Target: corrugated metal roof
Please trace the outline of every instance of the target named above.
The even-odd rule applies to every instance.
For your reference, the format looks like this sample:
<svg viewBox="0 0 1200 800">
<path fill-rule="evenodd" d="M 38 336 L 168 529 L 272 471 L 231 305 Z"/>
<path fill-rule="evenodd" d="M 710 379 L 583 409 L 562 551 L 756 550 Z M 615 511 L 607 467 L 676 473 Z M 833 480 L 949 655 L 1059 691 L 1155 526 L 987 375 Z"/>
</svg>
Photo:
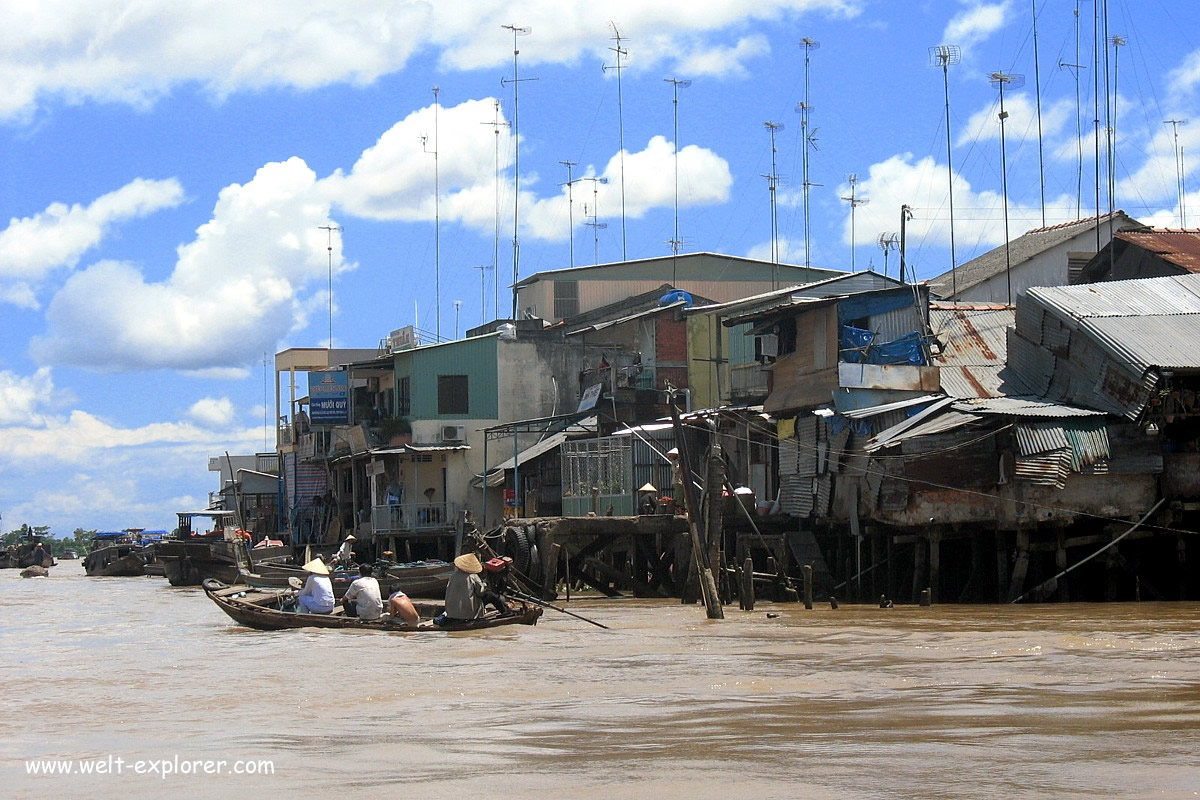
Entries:
<svg viewBox="0 0 1200 800">
<path fill-rule="evenodd" d="M 1101 317 L 1137 317 L 1167 315 L 1200 314 L 1200 276 L 1189 274 L 1105 282 L 1072 286 L 1032 287 L 1027 294 L 1046 307 L 1080 320 Z"/>
<path fill-rule="evenodd" d="M 931 402 L 941 399 L 942 395 L 927 394 L 890 403 L 859 409 L 851 409 L 840 413 L 850 418 L 869 417 L 900 409 Z"/>
<path fill-rule="evenodd" d="M 1024 417 L 1063 418 L 1072 417 L 1103 417 L 1104 412 L 1061 404 L 1030 397 L 998 397 L 970 400 L 957 400 L 951 406 L 956 410 L 981 414 L 994 414 Z"/>
<path fill-rule="evenodd" d="M 1200 273 L 1200 230 L 1149 230 L 1122 232 L 1116 234 L 1115 238 L 1128 242 L 1192 273 Z"/>
<path fill-rule="evenodd" d="M 1015 324 L 1015 312 L 1012 307 L 997 305 L 970 306 L 955 304 L 931 303 L 930 308 L 930 324 L 934 334 L 942 344 L 942 351 L 933 361 L 940 369 L 942 390 L 950 396 L 966 398 L 1002 396 L 1005 392 L 1001 389 L 1006 380 L 1000 374 L 1006 368 L 1007 354 L 1007 329 Z"/>
<path fill-rule="evenodd" d="M 1017 424 L 1014 428 L 1014 433 L 1017 440 L 1020 455 L 1027 456 L 1063 449 L 1071 447 L 1061 423 L 1035 423 L 1033 424 Z"/>
<path fill-rule="evenodd" d="M 1054 486 L 1060 489 L 1064 488 L 1069 471 L 1071 457 L 1069 447 L 1048 453 L 1016 458 L 1014 474 L 1017 479 L 1026 481 L 1036 484 Z"/>
<path fill-rule="evenodd" d="M 945 411 L 937 416 L 901 431 L 894 433 L 883 431 L 864 445 L 864 451 L 872 452 L 920 437 L 943 433 L 981 419 L 978 415 L 954 411 Z"/>
<path fill-rule="evenodd" d="M 1105 425 L 1102 420 L 1078 420 L 1065 427 L 1066 436 L 1070 444 L 1072 457 L 1071 466 L 1073 470 L 1078 471 L 1085 467 L 1108 459 L 1111 455 L 1110 446 Z"/>
</svg>

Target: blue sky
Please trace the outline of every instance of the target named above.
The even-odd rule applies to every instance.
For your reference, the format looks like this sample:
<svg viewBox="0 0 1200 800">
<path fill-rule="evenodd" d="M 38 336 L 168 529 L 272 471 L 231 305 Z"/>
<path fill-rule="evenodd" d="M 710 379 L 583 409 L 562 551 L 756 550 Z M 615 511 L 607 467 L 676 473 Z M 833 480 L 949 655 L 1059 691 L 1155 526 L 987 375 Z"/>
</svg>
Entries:
<svg viewBox="0 0 1200 800">
<path fill-rule="evenodd" d="M 993 71 L 1025 76 L 1005 92 L 1009 227 L 1014 236 L 1042 224 L 1042 172 L 1048 225 L 1095 213 L 1093 77 L 1099 73 L 1104 118 L 1104 56 L 1093 58 L 1093 20 L 1126 43 L 1107 54 L 1109 95 L 1115 96 L 1115 206 L 1152 225 L 1179 226 L 1174 118 L 1188 175 L 1200 154 L 1200 41 L 1187 0 L 973 0 L 691 0 L 687 2 L 302 2 L 5 2 L 0 52 L 0 375 L 0 511 L 3 529 L 48 523 L 60 535 L 77 528 L 174 527 L 173 511 L 202 504 L 216 483 L 206 467 L 210 455 L 270 449 L 274 397 L 262 362 L 281 348 L 328 343 L 332 271 L 334 345 L 372 348 L 391 330 L 411 323 L 447 339 L 511 306 L 514 175 L 518 177 L 519 273 L 670 253 L 677 210 L 682 249 L 769 258 L 772 247 L 769 122 L 774 122 L 780 260 L 804 264 L 803 149 L 797 104 L 805 100 L 805 36 L 820 44 L 809 53 L 809 239 L 814 267 L 885 269 L 879 235 L 899 232 L 900 205 L 909 204 L 908 260 L 922 279 L 950 267 L 944 84 L 928 48 L 956 44 L 962 59 L 948 68 L 957 262 L 961 263 L 1004 241 L 998 92 L 987 80 Z M 519 46 L 515 127 L 512 32 L 505 25 L 528 27 Z M 1042 166 L 1040 171 L 1034 78 L 1041 78 Z M 679 91 L 677 149 L 670 78 L 692 81 Z M 1191 192 L 1184 210 L 1200 219 L 1200 198 Z M 1036 8 L 1039 70 L 1035 72 L 1032 29 Z M 614 31 L 623 36 L 619 86 Z M 330 270 L 327 225 L 337 225 Z"/>
</svg>

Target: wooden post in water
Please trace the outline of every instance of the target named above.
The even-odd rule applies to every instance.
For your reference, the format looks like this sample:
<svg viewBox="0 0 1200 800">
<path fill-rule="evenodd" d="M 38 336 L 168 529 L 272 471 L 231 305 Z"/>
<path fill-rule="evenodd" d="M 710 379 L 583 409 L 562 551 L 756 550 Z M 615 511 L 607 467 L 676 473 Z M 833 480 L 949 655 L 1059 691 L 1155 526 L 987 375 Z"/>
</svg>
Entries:
<svg viewBox="0 0 1200 800">
<path fill-rule="evenodd" d="M 940 602 L 940 597 L 939 585 L 940 581 L 940 547 L 941 535 L 940 531 L 931 531 L 929 537 L 929 581 L 932 602 Z"/>
<path fill-rule="evenodd" d="M 920 606 L 925 607 L 930 606 L 932 602 L 931 597 L 932 592 L 930 588 L 921 589 L 919 602 Z"/>
<path fill-rule="evenodd" d="M 811 564 L 805 564 L 802 569 L 803 573 L 804 587 L 804 603 L 806 610 L 812 610 L 813 606 L 813 568 Z"/>
<path fill-rule="evenodd" d="M 742 582 L 741 587 L 741 606 L 744 610 L 753 611 L 755 604 L 754 571 L 754 565 L 751 557 L 747 556 L 745 560 L 741 575 Z"/>
<path fill-rule="evenodd" d="M 686 512 L 689 523 L 689 532 L 691 536 L 694 563 L 698 573 L 701 592 L 709 619 L 724 619 L 713 574 L 711 571 L 704 545 L 704 538 L 700 529 L 703 519 L 699 513 L 699 506 L 695 483 L 693 479 L 687 444 L 673 392 L 670 398 L 671 417 L 675 434 L 686 499 Z"/>
<path fill-rule="evenodd" d="M 708 500 L 706 529 L 710 571 L 716 585 L 720 587 L 721 566 L 722 560 L 721 556 L 724 539 L 723 525 L 724 521 L 724 511 L 725 463 L 720 445 L 715 443 L 711 446 L 707 464 L 705 493 Z M 739 499 L 731 493 L 731 498 L 735 501 Z"/>
</svg>

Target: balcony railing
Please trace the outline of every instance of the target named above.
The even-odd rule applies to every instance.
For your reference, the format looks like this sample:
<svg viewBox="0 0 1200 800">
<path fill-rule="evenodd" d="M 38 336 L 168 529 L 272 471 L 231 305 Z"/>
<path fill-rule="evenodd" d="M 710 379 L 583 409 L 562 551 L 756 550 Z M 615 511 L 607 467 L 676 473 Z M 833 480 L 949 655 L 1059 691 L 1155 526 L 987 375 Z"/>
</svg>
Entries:
<svg viewBox="0 0 1200 800">
<path fill-rule="evenodd" d="M 376 535 L 402 533 L 440 529 L 453 525 L 459 511 L 458 503 L 411 503 L 409 504 L 377 505 L 372 508 L 372 529 Z"/>
</svg>

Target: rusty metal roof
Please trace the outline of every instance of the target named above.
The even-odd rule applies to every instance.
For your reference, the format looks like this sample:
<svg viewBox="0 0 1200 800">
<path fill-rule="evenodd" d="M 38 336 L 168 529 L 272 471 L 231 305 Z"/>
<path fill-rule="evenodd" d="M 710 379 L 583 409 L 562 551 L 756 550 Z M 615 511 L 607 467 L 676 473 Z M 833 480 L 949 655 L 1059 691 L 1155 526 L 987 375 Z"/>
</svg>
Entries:
<svg viewBox="0 0 1200 800">
<path fill-rule="evenodd" d="M 942 352 L 932 360 L 940 369 L 942 391 L 950 396 L 962 398 L 998 397 L 1013 391 L 1011 386 L 1007 392 L 1003 388 L 1009 375 L 1001 376 L 1007 361 L 1007 329 L 1013 325 L 1015 313 L 1013 307 L 997 304 L 930 303 L 930 327 L 942 346 Z M 1028 393 L 1024 387 L 1018 387 L 1019 393 Z"/>
<path fill-rule="evenodd" d="M 1115 237 L 1156 255 L 1167 262 L 1174 264 L 1191 273 L 1200 273 L 1200 229 L 1158 230 L 1118 232 Z"/>
</svg>

